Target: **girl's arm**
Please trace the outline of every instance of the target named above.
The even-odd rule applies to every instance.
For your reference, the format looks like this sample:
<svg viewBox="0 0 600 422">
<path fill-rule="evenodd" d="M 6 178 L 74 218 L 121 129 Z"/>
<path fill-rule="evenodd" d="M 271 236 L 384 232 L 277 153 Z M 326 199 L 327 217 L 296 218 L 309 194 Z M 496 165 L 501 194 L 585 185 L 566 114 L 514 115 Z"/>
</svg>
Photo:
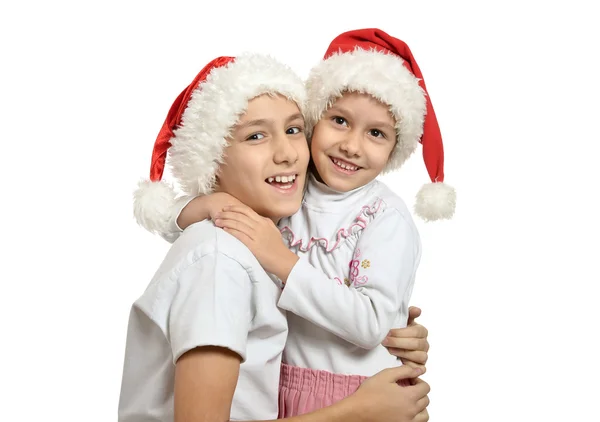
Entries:
<svg viewBox="0 0 600 422">
<path fill-rule="evenodd" d="M 369 349 L 377 347 L 388 334 L 396 321 L 400 309 L 408 302 L 412 292 L 416 270 L 420 261 L 421 249 L 420 241 L 414 225 L 408 221 L 397 210 L 388 208 L 375 218 L 364 230 L 357 243 L 355 255 L 349 266 L 351 274 L 330 278 L 303 259 L 298 260 L 287 277 L 278 305 L 282 308 L 304 318 L 321 327 L 358 346 Z"/>
<path fill-rule="evenodd" d="M 194 223 L 209 219 L 217 212 L 223 209 L 224 206 L 241 204 L 242 203 L 229 194 L 219 192 L 204 196 L 193 197 L 191 196 L 184 196 L 178 199 L 172 210 L 172 217 L 168 224 L 168 228 L 166 232 L 158 234 L 164 239 L 170 243 L 175 242 L 183 230 Z"/>
<path fill-rule="evenodd" d="M 285 286 L 278 302 L 278 306 L 307 320 L 362 348 L 371 349 L 377 347 L 390 331 L 402 307 L 408 303 L 414 283 L 414 278 L 421 256 L 420 240 L 414 224 L 396 209 L 388 208 L 375 218 L 363 231 L 358 241 L 354 258 L 351 262 L 349 276 L 342 274 L 330 278 L 304 259 L 300 259 L 286 247 L 278 230 L 271 221 L 259 216 L 247 207 L 233 206 L 216 215 L 215 224 L 235 236 L 247 246 L 265 269 L 278 277 Z"/>
<path fill-rule="evenodd" d="M 190 202 L 192 202 L 196 198 L 189 196 L 183 196 L 178 199 L 172 209 L 172 215 L 170 220 L 167 224 L 168 228 L 166 232 L 159 232 L 158 234 L 165 240 L 170 243 L 174 243 L 178 238 L 183 230 L 178 224 L 177 220 L 183 210 L 189 206 Z"/>
</svg>

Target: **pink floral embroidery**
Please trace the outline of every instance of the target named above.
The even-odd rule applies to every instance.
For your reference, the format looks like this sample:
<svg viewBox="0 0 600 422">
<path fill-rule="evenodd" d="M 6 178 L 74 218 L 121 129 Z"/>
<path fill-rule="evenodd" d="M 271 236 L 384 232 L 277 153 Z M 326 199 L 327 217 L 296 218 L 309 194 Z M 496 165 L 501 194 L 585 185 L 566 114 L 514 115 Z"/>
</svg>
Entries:
<svg viewBox="0 0 600 422">
<path fill-rule="evenodd" d="M 359 277 L 360 269 L 359 270 L 361 251 L 357 248 L 354 253 L 354 259 L 350 261 L 349 265 L 350 269 L 349 275 L 350 277 L 350 282 L 354 284 L 354 286 L 358 286 L 363 285 L 368 282 L 368 277 L 364 275 Z"/>
<path fill-rule="evenodd" d="M 342 240 L 353 234 L 355 228 L 362 230 L 367 227 L 368 221 L 366 217 L 376 214 L 379 210 L 383 201 L 380 198 L 371 205 L 364 205 L 352 224 L 347 228 L 341 228 L 337 231 L 335 243 L 330 248 L 328 239 L 311 237 L 306 246 L 302 247 L 302 239 L 296 239 L 295 235 L 289 226 L 285 226 L 280 230 L 283 235 L 286 232 L 290 234 L 289 247 L 293 247 L 298 246 L 299 250 L 303 252 L 306 252 L 312 248 L 315 244 L 321 245 L 327 253 L 328 253 L 334 250 L 338 247 Z"/>
</svg>

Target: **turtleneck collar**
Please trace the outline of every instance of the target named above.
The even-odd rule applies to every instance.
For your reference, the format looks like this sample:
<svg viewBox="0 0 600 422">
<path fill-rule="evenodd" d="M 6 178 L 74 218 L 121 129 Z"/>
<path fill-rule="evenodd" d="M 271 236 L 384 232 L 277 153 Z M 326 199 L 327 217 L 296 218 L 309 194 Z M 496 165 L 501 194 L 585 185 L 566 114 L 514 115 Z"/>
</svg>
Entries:
<svg viewBox="0 0 600 422">
<path fill-rule="evenodd" d="M 323 183 L 318 181 L 313 174 L 309 174 L 306 191 L 304 198 L 304 203 L 315 208 L 319 208 L 332 211 L 341 207 L 346 207 L 350 204 L 357 202 L 364 198 L 367 194 L 375 185 L 378 181 L 374 180 L 365 185 L 346 192 L 340 192 L 333 189 Z"/>
</svg>

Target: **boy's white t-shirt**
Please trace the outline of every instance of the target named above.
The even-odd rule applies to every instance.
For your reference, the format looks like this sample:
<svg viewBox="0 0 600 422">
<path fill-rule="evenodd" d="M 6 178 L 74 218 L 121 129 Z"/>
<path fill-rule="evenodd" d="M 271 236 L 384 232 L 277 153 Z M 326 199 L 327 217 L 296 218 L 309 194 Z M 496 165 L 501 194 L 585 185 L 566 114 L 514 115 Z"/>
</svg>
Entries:
<svg viewBox="0 0 600 422">
<path fill-rule="evenodd" d="M 287 335 L 286 314 L 276 306 L 281 290 L 242 243 L 207 220 L 188 227 L 172 246 L 145 292 L 132 306 L 128 328 L 123 376 L 119 406 L 119 422 L 173 421 L 174 372 L 177 359 L 187 351 L 200 346 L 220 346 L 238 353 L 243 359 L 231 409 L 231 420 L 257 420 L 278 418 L 278 388 L 281 358 Z"/>
</svg>

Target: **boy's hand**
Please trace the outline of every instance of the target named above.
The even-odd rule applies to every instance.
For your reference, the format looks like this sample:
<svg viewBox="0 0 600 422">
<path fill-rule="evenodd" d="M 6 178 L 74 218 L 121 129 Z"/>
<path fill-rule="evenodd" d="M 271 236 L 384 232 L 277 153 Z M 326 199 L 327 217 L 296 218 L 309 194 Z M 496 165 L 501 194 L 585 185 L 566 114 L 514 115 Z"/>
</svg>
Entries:
<svg viewBox="0 0 600 422">
<path fill-rule="evenodd" d="M 297 256 L 287 248 L 282 238 L 280 231 L 272 220 L 259 215 L 252 209 L 243 204 L 239 205 L 225 206 L 223 211 L 216 213 L 213 219 L 216 226 L 222 228 L 246 245 L 266 271 L 276 275 L 283 283 L 287 282 L 287 277 L 298 260 Z"/>
<path fill-rule="evenodd" d="M 244 205 L 234 197 L 226 193 L 218 192 L 209 195 L 196 197 L 185 206 L 180 213 L 177 219 L 177 223 L 180 228 L 184 229 L 194 223 L 208 219 L 214 219 L 215 214 L 223 210 L 224 206 L 237 205 Z"/>
<path fill-rule="evenodd" d="M 427 422 L 429 418 L 426 407 L 430 404 L 428 396 L 431 387 L 425 382 L 417 377 L 425 371 L 421 368 L 413 368 L 406 366 L 402 366 L 383 370 L 364 381 L 356 392 L 345 400 L 350 401 L 354 400 L 358 404 L 368 404 L 364 407 L 360 406 L 353 407 L 360 412 L 365 411 L 365 420 L 404 422 Z M 411 385 L 402 386 L 398 384 L 407 384 L 409 380 Z"/>
<path fill-rule="evenodd" d="M 428 337 L 428 330 L 423 326 L 417 323 L 415 319 L 421 315 L 421 309 L 416 307 L 409 307 L 409 313 L 408 324 L 406 328 L 396 329 L 392 329 L 382 343 L 388 350 L 389 353 L 400 358 L 403 364 L 415 367 L 424 367 L 428 359 L 428 352 L 429 348 Z"/>
</svg>

